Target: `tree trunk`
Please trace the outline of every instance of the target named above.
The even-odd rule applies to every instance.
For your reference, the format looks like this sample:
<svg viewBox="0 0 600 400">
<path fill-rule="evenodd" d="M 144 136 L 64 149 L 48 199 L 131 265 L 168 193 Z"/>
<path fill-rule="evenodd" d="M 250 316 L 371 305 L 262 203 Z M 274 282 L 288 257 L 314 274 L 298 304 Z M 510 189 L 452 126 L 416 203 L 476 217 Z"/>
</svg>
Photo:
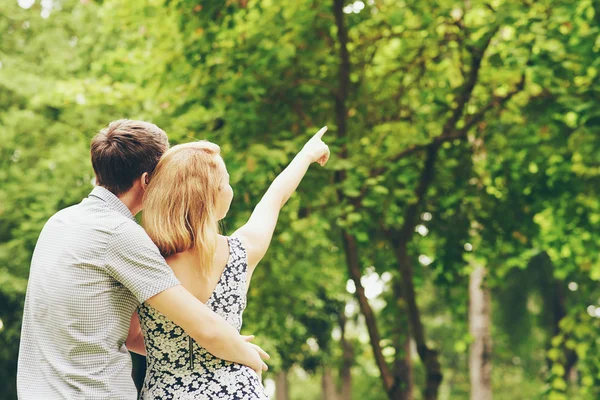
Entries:
<svg viewBox="0 0 600 400">
<path fill-rule="evenodd" d="M 407 306 L 407 313 L 410 325 L 411 333 L 416 343 L 417 351 L 425 369 L 425 387 L 423 393 L 423 400 L 433 400 L 437 399 L 440 385 L 441 385 L 443 378 L 438 352 L 427 345 L 425 337 L 425 330 L 420 315 L 420 311 L 417 305 L 413 279 L 413 271 L 410 258 L 408 255 L 407 244 L 404 240 L 396 240 L 392 239 L 392 243 L 400 272 L 402 289 Z"/>
<path fill-rule="evenodd" d="M 410 326 L 406 301 L 400 280 L 394 278 L 393 285 L 394 296 L 396 300 L 397 316 L 397 324 L 393 329 L 393 341 L 395 350 L 394 369 L 393 367 L 394 379 L 394 385 L 392 389 L 390 398 L 399 399 L 412 400 L 413 396 L 412 371 L 411 346 L 410 331 L 405 328 Z"/>
<path fill-rule="evenodd" d="M 323 400 L 338 400 L 334 376 L 331 368 L 324 365 L 322 375 L 322 390 Z"/>
<path fill-rule="evenodd" d="M 366 297 L 361 282 L 361 272 L 358 248 L 355 237 L 347 231 L 342 231 L 342 237 L 349 273 L 356 286 L 356 297 L 359 303 L 361 311 L 365 319 L 376 364 L 379 369 L 384 386 L 390 400 L 410 400 L 410 379 L 406 380 L 403 379 L 410 367 L 403 368 L 399 371 L 393 371 L 387 363 L 382 353 L 380 333 L 377 326 L 376 317 Z M 350 72 L 351 66 L 348 48 L 348 33 L 344 15 L 345 0 L 333 0 L 333 10 L 337 31 L 337 42 L 339 46 L 339 75 L 338 89 L 334 96 L 336 121 L 339 137 L 343 142 L 338 155 L 342 159 L 348 159 L 348 150 L 346 142 L 347 134 L 347 110 L 346 101 L 348 97 L 350 86 Z M 337 193 L 339 202 L 343 201 L 345 197 L 340 184 L 346 180 L 346 170 L 335 171 L 335 183 L 338 187 Z M 398 362 L 403 365 L 404 358 Z M 398 326 L 399 330 L 404 326 Z"/>
<path fill-rule="evenodd" d="M 491 320 L 490 293 L 484 282 L 486 270 L 483 266 L 477 266 L 470 276 L 469 287 L 469 323 L 470 331 L 473 341 L 470 347 L 469 363 L 471 390 L 471 400 L 492 400 L 491 373 L 492 369 L 491 356 L 492 344 L 490 330 Z"/>
<path fill-rule="evenodd" d="M 440 145 L 435 143 L 427 147 L 425 160 L 415 192 L 417 201 L 411 204 L 405 209 L 404 222 L 399 230 L 384 228 L 394 252 L 397 262 L 397 267 L 400 274 L 400 281 L 399 292 L 406 303 L 406 311 L 411 333 L 416 343 L 417 351 L 425 369 L 425 387 L 423 393 L 423 400 L 436 400 L 443 377 L 437 351 L 429 347 L 426 341 L 425 329 L 417 302 L 413 279 L 414 273 L 411 259 L 408 253 L 408 246 L 418 221 L 419 210 L 424 202 L 428 189 L 433 181 L 435 172 L 435 165 Z"/>
<path fill-rule="evenodd" d="M 344 363 L 341 370 L 341 384 L 340 397 L 339 395 L 340 400 L 351 400 L 352 396 L 352 381 L 351 370 L 350 366 L 349 366 Z"/>
<path fill-rule="evenodd" d="M 554 264 L 545 250 L 532 258 L 529 262 L 528 268 L 539 271 L 539 288 L 542 295 L 544 311 L 546 309 L 550 317 L 552 336 L 561 334 L 560 322 L 567 314 L 566 293 L 565 295 L 566 283 L 554 277 Z M 573 349 L 569 349 L 563 346 L 563 350 L 565 359 L 565 377 L 571 382 L 575 382 L 577 378 L 577 370 L 576 366 L 578 359 L 577 353 Z M 549 369 L 553 367 L 553 361 L 549 359 L 547 361 Z M 569 338 L 567 334 L 565 340 Z"/>
<path fill-rule="evenodd" d="M 410 337 L 405 333 L 399 337 L 400 345 L 395 345 L 396 351 L 394 366 L 394 384 L 388 393 L 389 400 L 413 400 L 412 369 L 412 364 L 410 346 Z"/>
<path fill-rule="evenodd" d="M 425 329 L 420 316 L 420 311 L 417 304 L 414 286 L 412 261 L 408 253 L 408 245 L 411 240 L 418 218 L 420 207 L 424 204 L 427 192 L 434 178 L 436 160 L 443 138 L 460 132 L 459 137 L 465 137 L 470 127 L 467 123 L 462 130 L 457 129 L 457 124 L 461 118 L 478 80 L 479 72 L 484 55 L 499 26 L 496 26 L 485 35 L 483 48 L 479 49 L 472 48 L 470 65 L 466 75 L 466 80 L 458 94 L 456 106 L 442 128 L 442 135 L 425 147 L 426 157 L 415 192 L 416 202 L 411 203 L 405 210 L 403 225 L 398 229 L 385 229 L 394 250 L 401 278 L 402 288 L 407 304 L 411 331 L 417 346 L 417 351 L 426 371 L 426 380 L 423 396 L 424 400 L 436 400 L 443 377 L 438 352 L 427 345 L 425 334 Z"/>
<path fill-rule="evenodd" d="M 356 287 L 356 295 L 362 314 L 364 315 L 376 364 L 379 370 L 385 390 L 389 391 L 392 387 L 394 378 L 391 370 L 382 353 L 380 334 L 376 322 L 376 317 L 366 297 L 360 280 L 361 272 L 357 243 L 355 237 L 343 229 L 342 238 L 349 274 Z M 337 29 L 337 42 L 339 46 L 339 67 L 338 74 L 339 80 L 337 90 L 334 96 L 336 121 L 339 139 L 343 141 L 339 153 L 340 159 L 348 159 L 347 134 L 347 110 L 346 101 L 348 97 L 350 84 L 350 70 L 351 66 L 348 48 L 348 33 L 344 15 L 345 0 L 333 0 L 333 12 Z M 334 182 L 338 188 L 337 193 L 338 201 L 342 202 L 345 197 L 340 185 L 347 179 L 346 170 L 340 170 L 334 172 Z"/>
<path fill-rule="evenodd" d="M 289 400 L 289 391 L 287 371 L 281 371 L 276 375 L 275 382 L 276 387 L 275 400 Z"/>
<path fill-rule="evenodd" d="M 394 383 L 394 378 L 392 372 L 383 355 L 381 344 L 381 336 L 377 324 L 375 314 L 366 297 L 364 288 L 361 282 L 361 272 L 357 244 L 355 238 L 347 232 L 343 232 L 342 236 L 347 265 L 349 272 L 351 278 L 355 284 L 356 290 L 355 294 L 366 323 L 376 364 L 378 366 L 385 390 L 389 391 L 392 387 Z"/>
<path fill-rule="evenodd" d="M 341 338 L 342 352 L 342 364 L 340 370 L 341 389 L 338 396 L 340 400 L 351 400 L 352 388 L 352 378 L 351 371 L 354 361 L 354 351 L 351 343 L 346 339 L 346 318 L 343 312 L 340 317 Z"/>
</svg>

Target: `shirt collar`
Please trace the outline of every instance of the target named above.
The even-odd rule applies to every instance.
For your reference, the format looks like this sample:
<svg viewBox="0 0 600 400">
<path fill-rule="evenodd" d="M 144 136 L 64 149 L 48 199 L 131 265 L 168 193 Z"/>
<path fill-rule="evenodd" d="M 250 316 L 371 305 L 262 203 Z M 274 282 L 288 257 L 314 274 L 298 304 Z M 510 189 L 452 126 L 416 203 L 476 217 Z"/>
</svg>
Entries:
<svg viewBox="0 0 600 400">
<path fill-rule="evenodd" d="M 115 195 L 107 189 L 101 186 L 96 186 L 89 195 L 88 197 L 92 196 L 100 199 L 104 201 L 113 209 L 121 213 L 127 217 L 135 221 L 135 218 L 127 206 Z"/>
</svg>

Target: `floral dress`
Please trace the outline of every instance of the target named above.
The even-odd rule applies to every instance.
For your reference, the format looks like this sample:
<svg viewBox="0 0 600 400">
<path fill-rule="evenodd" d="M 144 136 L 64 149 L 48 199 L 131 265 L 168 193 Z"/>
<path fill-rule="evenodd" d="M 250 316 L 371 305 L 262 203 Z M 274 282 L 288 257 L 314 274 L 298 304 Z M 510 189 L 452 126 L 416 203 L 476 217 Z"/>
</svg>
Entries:
<svg viewBox="0 0 600 400">
<path fill-rule="evenodd" d="M 146 303 L 142 303 L 138 310 L 147 353 L 147 369 L 144 384 L 140 395 L 142 399 L 256 400 L 267 400 L 268 398 L 256 373 L 249 367 L 219 359 L 197 344 L 178 326 Z M 214 291 L 206 304 L 211 309 L 224 318 L 239 331 L 242 325 L 242 314 L 246 305 L 246 281 L 247 259 L 246 252 L 239 238 L 228 238 L 229 248 L 229 258 L 226 266 Z"/>
</svg>

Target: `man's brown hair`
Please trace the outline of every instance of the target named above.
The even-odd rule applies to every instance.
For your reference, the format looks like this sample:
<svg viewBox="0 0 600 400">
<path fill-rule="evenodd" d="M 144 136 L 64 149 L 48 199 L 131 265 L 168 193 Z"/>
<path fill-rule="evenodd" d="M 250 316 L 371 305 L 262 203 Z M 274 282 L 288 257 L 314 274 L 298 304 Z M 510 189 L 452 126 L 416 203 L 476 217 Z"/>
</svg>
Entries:
<svg viewBox="0 0 600 400">
<path fill-rule="evenodd" d="M 100 131 L 93 139 L 91 143 L 91 155 L 92 163 L 96 176 L 96 184 L 104 187 L 116 195 L 120 195 L 131 189 L 135 180 L 140 178 L 145 172 L 151 175 L 164 152 L 169 149 L 167 134 L 155 125 L 144 121 L 121 119 L 110 123 L 108 127 Z"/>
</svg>

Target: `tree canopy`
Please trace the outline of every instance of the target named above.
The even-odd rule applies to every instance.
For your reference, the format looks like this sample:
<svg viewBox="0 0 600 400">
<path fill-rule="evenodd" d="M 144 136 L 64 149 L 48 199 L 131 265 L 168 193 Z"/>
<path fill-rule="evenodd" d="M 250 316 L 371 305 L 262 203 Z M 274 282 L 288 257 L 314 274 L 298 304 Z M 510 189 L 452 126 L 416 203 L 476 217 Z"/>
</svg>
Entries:
<svg viewBox="0 0 600 400">
<path fill-rule="evenodd" d="M 115 118 L 151 120 L 166 131 L 172 144 L 207 138 L 220 145 L 236 196 L 221 230 L 227 234 L 244 222 L 272 180 L 316 130 L 327 124 L 332 157 L 325 169 L 312 169 L 283 211 L 269 252 L 258 268 L 248 295 L 243 331 L 257 335 L 257 340 L 273 357 L 266 387 L 292 399 L 466 399 L 473 393 L 474 347 L 482 340 L 490 390 L 496 399 L 596 399 L 600 394 L 599 328 L 600 324 L 600 198 L 600 112 L 596 104 L 600 94 L 600 0 L 563 1 L 477 0 L 256 1 L 138 0 L 9 0 L 0 4 L 0 379 L 10 399 L 16 397 L 15 378 L 21 318 L 31 256 L 40 230 L 51 214 L 84 198 L 94 186 L 88 146 L 93 135 Z M 487 334 L 473 328 L 474 291 L 482 290 L 490 306 L 481 308 L 489 323 Z M 479 271 L 483 284 L 469 286 Z"/>
</svg>

